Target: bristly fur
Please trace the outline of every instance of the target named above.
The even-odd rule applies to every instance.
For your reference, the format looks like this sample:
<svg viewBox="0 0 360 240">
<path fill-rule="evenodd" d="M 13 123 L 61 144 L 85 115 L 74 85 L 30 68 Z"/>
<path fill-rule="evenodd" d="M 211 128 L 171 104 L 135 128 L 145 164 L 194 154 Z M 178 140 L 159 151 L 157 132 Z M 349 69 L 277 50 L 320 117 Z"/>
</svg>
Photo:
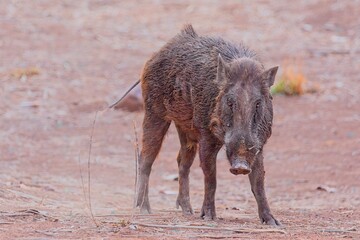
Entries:
<svg viewBox="0 0 360 240">
<path fill-rule="evenodd" d="M 219 86 L 215 83 L 218 55 L 220 54 L 228 64 L 239 59 L 247 58 L 259 62 L 256 56 L 255 52 L 242 45 L 233 43 L 225 40 L 219 37 L 199 36 L 195 31 L 191 25 L 185 25 L 181 32 L 172 39 L 151 58 L 145 66 L 143 76 L 141 81 L 145 99 L 145 107 L 152 110 L 153 112 L 176 122 L 182 120 L 177 119 L 180 115 L 189 120 L 192 119 L 191 125 L 203 128 L 209 126 L 210 115 L 215 106 L 215 99 L 219 93 Z M 183 96 L 193 96 L 191 101 Z M 189 87 L 184 88 L 185 85 Z"/>
<path fill-rule="evenodd" d="M 198 37 L 197 33 L 196 33 L 191 24 L 186 24 L 181 31 L 183 35 L 184 34 L 189 35 L 195 38 Z"/>
</svg>

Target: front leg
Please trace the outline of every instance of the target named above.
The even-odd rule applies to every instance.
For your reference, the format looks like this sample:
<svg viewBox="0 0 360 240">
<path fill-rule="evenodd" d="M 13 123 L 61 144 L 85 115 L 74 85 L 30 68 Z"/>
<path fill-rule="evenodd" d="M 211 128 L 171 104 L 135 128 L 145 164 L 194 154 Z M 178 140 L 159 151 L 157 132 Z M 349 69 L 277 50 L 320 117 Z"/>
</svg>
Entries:
<svg viewBox="0 0 360 240">
<path fill-rule="evenodd" d="M 215 203 L 216 181 L 216 158 L 217 154 L 221 147 L 217 140 L 212 137 L 209 132 L 205 135 L 203 134 L 201 139 L 199 143 L 199 152 L 200 164 L 204 174 L 205 192 L 203 204 L 201 212 L 201 217 L 207 220 L 213 220 L 216 218 Z"/>
<path fill-rule="evenodd" d="M 257 155 L 252 167 L 252 171 L 249 175 L 249 179 L 251 184 L 251 189 L 256 199 L 258 207 L 258 212 L 260 219 L 261 222 L 266 224 L 269 225 L 281 225 L 280 222 L 275 219 L 271 213 L 267 200 L 264 187 L 264 179 L 265 173 L 263 163 L 263 157 L 262 153 L 261 153 Z"/>
</svg>

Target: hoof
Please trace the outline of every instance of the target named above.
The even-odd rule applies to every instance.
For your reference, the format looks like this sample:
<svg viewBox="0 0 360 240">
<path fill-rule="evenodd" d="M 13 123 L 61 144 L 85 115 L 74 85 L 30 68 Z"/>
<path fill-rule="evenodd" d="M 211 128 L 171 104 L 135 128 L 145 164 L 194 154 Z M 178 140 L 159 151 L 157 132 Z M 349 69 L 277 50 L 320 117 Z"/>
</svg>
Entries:
<svg viewBox="0 0 360 240">
<path fill-rule="evenodd" d="M 204 206 L 201 211 L 201 213 L 200 217 L 205 220 L 207 221 L 216 220 L 216 217 L 215 208 L 211 209 L 213 208 L 208 209 L 204 209 Z"/>
<path fill-rule="evenodd" d="M 182 199 L 178 197 L 177 201 L 176 202 L 176 207 L 178 210 L 180 206 L 181 207 L 183 215 L 186 216 L 193 215 L 193 210 L 190 204 L 189 200 L 183 201 L 179 199 Z"/>
<path fill-rule="evenodd" d="M 282 226 L 280 222 L 273 217 L 271 213 L 270 215 L 261 218 L 262 223 L 267 225 L 274 226 L 280 226 L 278 227 Z"/>
</svg>

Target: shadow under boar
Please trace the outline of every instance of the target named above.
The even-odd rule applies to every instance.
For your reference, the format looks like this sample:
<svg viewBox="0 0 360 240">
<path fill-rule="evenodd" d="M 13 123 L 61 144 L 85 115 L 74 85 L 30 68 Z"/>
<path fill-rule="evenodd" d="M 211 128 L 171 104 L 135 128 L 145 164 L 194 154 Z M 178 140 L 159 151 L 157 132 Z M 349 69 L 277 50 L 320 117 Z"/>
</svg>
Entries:
<svg viewBox="0 0 360 240">
<path fill-rule="evenodd" d="M 273 83 L 278 67 L 274 67 L 266 70 L 256 56 L 254 52 L 243 46 L 234 44 L 217 37 L 199 36 L 190 25 L 186 25 L 179 34 L 172 39 L 149 59 L 145 65 L 140 79 L 144 103 L 145 114 L 143 122 L 143 129 L 142 148 L 139 161 L 139 168 L 136 199 L 136 204 L 143 213 L 151 213 L 148 195 L 150 173 L 154 161 L 159 152 L 165 135 L 171 123 L 175 124 L 181 144 L 177 159 L 179 170 L 179 190 L 176 205 L 181 207 L 184 215 L 193 214 L 189 193 L 189 172 L 198 148 L 200 162 L 205 178 L 205 190 L 204 199 L 201 211 L 201 217 L 208 220 L 215 219 L 216 159 L 219 150 L 225 144 L 227 157 L 230 163 L 230 172 L 234 174 L 248 174 L 251 185 L 251 189 L 256 199 L 258 207 L 258 212 L 261 222 L 270 225 L 281 225 L 271 214 L 265 193 L 264 185 L 263 147 L 270 136 L 273 118 L 272 99 L 269 90 Z"/>
</svg>

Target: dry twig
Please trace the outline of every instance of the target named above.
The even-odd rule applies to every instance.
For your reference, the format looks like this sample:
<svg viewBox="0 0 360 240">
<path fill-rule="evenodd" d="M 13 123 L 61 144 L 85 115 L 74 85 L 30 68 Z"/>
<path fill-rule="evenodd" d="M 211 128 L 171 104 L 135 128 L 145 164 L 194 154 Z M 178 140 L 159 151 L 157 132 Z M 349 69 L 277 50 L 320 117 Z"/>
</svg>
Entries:
<svg viewBox="0 0 360 240">
<path fill-rule="evenodd" d="M 33 216 L 35 215 L 46 218 L 47 219 L 54 222 L 58 221 L 59 220 L 55 218 L 47 215 L 44 213 L 35 209 L 28 209 L 24 210 L 21 210 L 15 213 L 1 213 L 0 216 L 5 217 L 14 217 L 12 218 L 19 217 Z M 2 222 L 2 224 L 9 224 L 13 222 L 7 223 L 9 222 Z"/>
<path fill-rule="evenodd" d="M 136 214 L 132 213 L 130 214 L 108 214 L 100 215 L 96 215 L 94 216 L 98 218 L 109 217 L 130 217 L 134 216 L 139 217 L 144 217 L 148 218 L 153 217 L 161 217 L 163 220 L 164 216 L 165 215 L 159 214 Z"/>
<path fill-rule="evenodd" d="M 27 213 L 18 213 L 10 214 L 6 213 L 8 214 L 1 214 L 0 216 L 7 217 L 22 217 L 29 216 L 33 216 L 33 214 Z"/>
<path fill-rule="evenodd" d="M 352 228 L 348 229 L 327 229 L 321 230 L 322 232 L 333 233 L 347 233 L 360 234 L 359 232 L 357 232 L 355 228 Z"/>
<path fill-rule="evenodd" d="M 229 231 L 237 233 L 277 233 L 285 234 L 287 233 L 283 230 L 277 229 L 261 229 L 243 228 L 239 228 L 235 229 L 229 228 L 209 227 L 205 226 L 196 226 L 176 225 L 162 225 L 156 224 L 136 223 L 135 222 L 131 224 L 134 224 L 140 226 L 147 227 L 160 228 L 181 229 L 190 229 L 199 230 L 220 231 Z"/>
<path fill-rule="evenodd" d="M 56 235 L 53 234 L 45 231 L 35 230 L 36 233 L 38 233 L 48 236 L 52 237 Z"/>
</svg>

